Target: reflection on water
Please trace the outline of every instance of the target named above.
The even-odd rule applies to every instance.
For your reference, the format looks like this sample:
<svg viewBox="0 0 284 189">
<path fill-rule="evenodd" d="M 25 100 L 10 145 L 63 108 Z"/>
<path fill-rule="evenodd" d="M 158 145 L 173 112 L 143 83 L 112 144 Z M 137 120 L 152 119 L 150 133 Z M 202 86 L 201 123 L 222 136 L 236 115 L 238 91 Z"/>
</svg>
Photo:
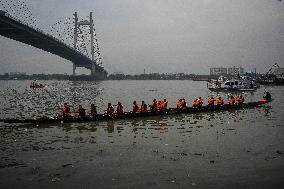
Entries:
<svg viewBox="0 0 284 189">
<path fill-rule="evenodd" d="M 114 131 L 114 122 L 113 121 L 109 121 L 108 123 L 107 121 L 107 128 L 106 129 L 108 133 L 113 133 Z"/>
</svg>

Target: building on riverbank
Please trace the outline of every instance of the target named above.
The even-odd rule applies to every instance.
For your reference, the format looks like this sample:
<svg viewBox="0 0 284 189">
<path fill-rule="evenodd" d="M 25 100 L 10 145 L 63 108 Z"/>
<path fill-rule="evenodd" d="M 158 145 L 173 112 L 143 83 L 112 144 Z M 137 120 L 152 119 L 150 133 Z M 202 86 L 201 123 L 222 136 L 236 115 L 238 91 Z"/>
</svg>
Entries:
<svg viewBox="0 0 284 189">
<path fill-rule="evenodd" d="M 218 67 L 212 67 L 214 68 L 210 68 L 210 75 L 220 76 L 223 75 L 227 75 L 228 74 L 227 69 L 228 68 Z"/>
</svg>

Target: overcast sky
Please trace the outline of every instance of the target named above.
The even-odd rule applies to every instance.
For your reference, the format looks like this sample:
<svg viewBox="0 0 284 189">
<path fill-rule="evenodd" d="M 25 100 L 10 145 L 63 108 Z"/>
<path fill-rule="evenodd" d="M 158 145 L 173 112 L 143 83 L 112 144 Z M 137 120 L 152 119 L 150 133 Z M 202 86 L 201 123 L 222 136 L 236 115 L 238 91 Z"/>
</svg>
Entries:
<svg viewBox="0 0 284 189">
<path fill-rule="evenodd" d="M 145 67 L 147 73 L 159 72 L 164 73 L 175 73 L 179 72 L 190 73 L 209 74 L 209 67 L 221 67 L 243 66 L 247 72 L 257 67 L 257 72 L 263 72 L 272 66 L 276 62 L 284 68 L 284 3 L 278 0 L 80 0 L 25 0 L 26 3 L 37 20 L 40 27 L 44 29 L 56 22 L 71 16 L 76 10 L 80 17 L 85 18 L 92 10 L 95 15 L 95 25 L 103 59 L 103 65 L 110 73 L 117 72 L 122 72 L 126 74 L 142 74 Z M 0 36 L 0 73 L 17 71 L 30 73 L 72 73 L 72 63 L 57 56 Z M 86 71 L 79 70 L 78 74 Z"/>
</svg>

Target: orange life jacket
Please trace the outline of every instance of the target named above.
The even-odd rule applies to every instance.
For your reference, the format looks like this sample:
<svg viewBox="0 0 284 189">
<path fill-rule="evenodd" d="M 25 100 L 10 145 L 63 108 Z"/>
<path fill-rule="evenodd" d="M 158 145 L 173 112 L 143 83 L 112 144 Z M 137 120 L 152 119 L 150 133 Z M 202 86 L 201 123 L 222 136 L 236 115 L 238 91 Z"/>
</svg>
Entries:
<svg viewBox="0 0 284 189">
<path fill-rule="evenodd" d="M 198 99 L 195 99 L 193 103 L 193 107 L 194 107 L 198 106 L 198 101 L 197 103 Z"/>
<path fill-rule="evenodd" d="M 107 114 L 111 116 L 113 116 L 114 112 L 114 110 L 113 106 L 109 106 L 107 109 Z"/>
<path fill-rule="evenodd" d="M 177 103 L 177 107 L 178 109 L 182 109 L 184 106 L 184 102 L 180 99 Z"/>
<path fill-rule="evenodd" d="M 146 104 L 142 104 L 140 108 L 140 112 L 147 112 L 147 105 Z"/>
<path fill-rule="evenodd" d="M 158 102 L 157 106 L 158 110 L 162 110 L 163 108 L 163 102 L 162 101 L 158 101 Z"/>
<path fill-rule="evenodd" d="M 121 105 L 117 105 L 116 113 L 119 115 L 123 115 L 124 114 L 123 110 L 123 106 L 120 104 Z"/>
<path fill-rule="evenodd" d="M 265 98 L 261 98 L 259 101 L 259 102 L 266 103 L 268 100 Z"/>
<path fill-rule="evenodd" d="M 67 117 L 70 116 L 70 110 L 69 106 L 65 107 L 64 106 L 63 113 L 63 117 Z"/>
<path fill-rule="evenodd" d="M 208 101 L 208 105 L 214 105 L 214 98 L 210 98 Z"/>
<path fill-rule="evenodd" d="M 228 101 L 229 106 L 230 105 L 234 105 L 235 103 L 235 98 L 229 98 Z"/>
<path fill-rule="evenodd" d="M 223 99 L 221 98 L 222 99 L 217 99 L 217 105 L 223 105 Z"/>
<path fill-rule="evenodd" d="M 196 99 L 195 98 L 193 106 L 196 107 L 198 107 L 202 105 L 203 103 L 202 99 L 198 99 L 200 98 Z"/>
<path fill-rule="evenodd" d="M 132 108 L 133 112 L 138 112 L 139 110 L 139 106 L 136 104 L 132 106 L 134 107 Z"/>
<path fill-rule="evenodd" d="M 150 107 L 152 111 L 157 111 L 158 106 L 157 101 L 153 101 L 151 106 Z"/>
<path fill-rule="evenodd" d="M 245 100 L 244 97 L 240 97 L 242 96 L 238 97 L 237 98 L 237 102 L 240 104 L 244 103 Z"/>
<path fill-rule="evenodd" d="M 167 109 L 167 106 L 168 102 L 167 101 L 163 101 L 162 104 L 163 109 Z"/>
</svg>

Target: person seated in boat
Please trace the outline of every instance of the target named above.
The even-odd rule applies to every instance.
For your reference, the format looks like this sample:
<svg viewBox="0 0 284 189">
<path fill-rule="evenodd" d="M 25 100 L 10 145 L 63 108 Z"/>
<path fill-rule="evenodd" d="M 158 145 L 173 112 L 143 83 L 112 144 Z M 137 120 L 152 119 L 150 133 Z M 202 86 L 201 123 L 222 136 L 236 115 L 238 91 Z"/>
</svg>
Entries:
<svg viewBox="0 0 284 189">
<path fill-rule="evenodd" d="M 236 102 L 234 97 L 232 96 L 231 95 L 228 99 L 228 104 L 230 105 L 234 105 L 235 103 Z"/>
<path fill-rule="evenodd" d="M 148 105 L 150 106 L 150 110 L 153 112 L 157 112 L 158 111 L 157 100 L 155 99 L 153 99 L 152 105 Z"/>
<path fill-rule="evenodd" d="M 83 105 L 79 105 L 78 112 L 80 117 L 85 117 L 86 115 L 86 110 L 81 106 Z"/>
<path fill-rule="evenodd" d="M 70 112 L 70 108 L 68 104 L 66 103 L 64 103 L 63 111 L 62 114 L 63 118 L 67 118 L 70 117 L 71 113 Z"/>
<path fill-rule="evenodd" d="M 163 109 L 162 104 L 162 100 L 159 100 L 157 103 L 157 108 L 159 111 Z"/>
<path fill-rule="evenodd" d="M 139 112 L 139 107 L 136 102 L 137 101 L 133 101 L 133 104 L 132 111 L 135 113 Z"/>
<path fill-rule="evenodd" d="M 108 103 L 108 106 L 106 111 L 107 115 L 109 115 L 111 117 L 115 116 L 114 115 L 114 109 L 111 103 Z"/>
<path fill-rule="evenodd" d="M 121 103 L 122 102 L 118 102 L 116 112 L 117 115 L 123 115 L 124 114 L 123 107 Z"/>
<path fill-rule="evenodd" d="M 264 97 L 262 97 L 268 101 L 271 101 L 271 94 L 268 92 L 266 92 Z"/>
<path fill-rule="evenodd" d="M 147 110 L 147 106 L 145 102 L 146 101 L 142 101 L 140 108 L 139 112 L 140 111 L 142 113 L 149 111 Z"/>
<path fill-rule="evenodd" d="M 186 108 L 186 103 L 185 98 L 182 98 L 182 108 Z"/>
<path fill-rule="evenodd" d="M 243 96 L 244 95 L 241 95 L 237 97 L 236 100 L 240 106 L 241 105 L 243 104 L 245 100 Z"/>
<path fill-rule="evenodd" d="M 168 103 L 167 99 L 164 99 L 162 102 L 162 106 L 163 110 L 166 110 L 167 108 Z"/>
<path fill-rule="evenodd" d="M 200 96 L 197 101 L 200 107 L 203 105 L 203 100 Z"/>
<path fill-rule="evenodd" d="M 182 99 L 179 99 L 177 103 L 177 109 L 182 109 L 183 108 L 182 105 Z"/>
<path fill-rule="evenodd" d="M 177 103 L 177 109 L 182 109 L 186 107 L 186 103 L 185 98 L 181 98 L 183 99 L 179 99 Z"/>
<path fill-rule="evenodd" d="M 223 105 L 224 103 L 223 99 L 220 97 L 219 97 L 216 102 L 217 106 L 219 107 Z"/>
<path fill-rule="evenodd" d="M 199 108 L 202 107 L 203 103 L 203 100 L 200 96 L 199 98 L 194 100 L 193 107 Z"/>
<path fill-rule="evenodd" d="M 259 100 L 261 102 L 267 103 L 265 102 L 271 101 L 271 94 L 269 92 L 265 92 L 265 96 L 262 96 L 264 97 Z"/>
<path fill-rule="evenodd" d="M 215 100 L 213 96 L 211 96 L 211 97 L 208 101 L 208 105 L 206 106 L 210 107 L 214 106 L 214 104 Z"/>
<path fill-rule="evenodd" d="M 196 107 L 197 105 L 197 100 L 199 99 L 195 99 L 193 102 L 193 105 L 191 106 Z"/>
<path fill-rule="evenodd" d="M 91 107 L 90 116 L 95 117 L 97 117 L 97 108 L 96 107 L 92 102 Z"/>
</svg>

